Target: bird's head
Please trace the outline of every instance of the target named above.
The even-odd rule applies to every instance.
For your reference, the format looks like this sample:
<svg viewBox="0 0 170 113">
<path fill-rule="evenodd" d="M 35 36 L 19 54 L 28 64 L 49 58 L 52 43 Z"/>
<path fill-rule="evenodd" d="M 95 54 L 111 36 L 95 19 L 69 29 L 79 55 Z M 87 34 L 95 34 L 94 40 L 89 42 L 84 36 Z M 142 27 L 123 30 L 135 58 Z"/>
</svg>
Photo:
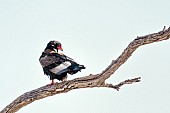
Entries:
<svg viewBox="0 0 170 113">
<path fill-rule="evenodd" d="M 49 49 L 53 51 L 57 51 L 58 53 L 58 49 L 59 50 L 63 51 L 61 43 L 58 41 L 52 40 L 54 41 L 50 41 L 47 45 L 46 49 Z"/>
</svg>

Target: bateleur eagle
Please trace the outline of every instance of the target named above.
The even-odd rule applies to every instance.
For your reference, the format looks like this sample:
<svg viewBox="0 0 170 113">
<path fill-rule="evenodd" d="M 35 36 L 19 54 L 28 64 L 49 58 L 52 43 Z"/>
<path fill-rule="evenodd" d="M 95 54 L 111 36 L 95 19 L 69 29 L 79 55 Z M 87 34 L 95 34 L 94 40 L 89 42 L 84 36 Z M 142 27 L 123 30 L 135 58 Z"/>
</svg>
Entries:
<svg viewBox="0 0 170 113">
<path fill-rule="evenodd" d="M 52 80 L 51 84 L 50 85 L 54 84 L 54 79 L 56 79 L 60 81 L 66 81 L 67 79 L 67 74 L 71 74 L 72 75 L 78 72 L 79 71 L 81 71 L 81 69 L 85 69 L 84 65 L 81 65 L 77 63 L 71 58 L 63 54 L 57 52 L 60 50 L 63 51 L 61 43 L 58 41 L 52 40 L 54 41 L 50 41 L 47 45 L 45 49 L 42 53 L 42 54 L 39 59 L 41 65 L 43 69 L 45 75 L 49 76 L 50 80 Z"/>
</svg>

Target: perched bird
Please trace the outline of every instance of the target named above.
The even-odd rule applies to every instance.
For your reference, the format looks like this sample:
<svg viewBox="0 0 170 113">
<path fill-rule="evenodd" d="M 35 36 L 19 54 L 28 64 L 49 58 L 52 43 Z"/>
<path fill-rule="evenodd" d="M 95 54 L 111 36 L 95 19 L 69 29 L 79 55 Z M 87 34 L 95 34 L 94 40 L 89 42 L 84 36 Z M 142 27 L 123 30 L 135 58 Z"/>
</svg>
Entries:
<svg viewBox="0 0 170 113">
<path fill-rule="evenodd" d="M 50 85 L 54 84 L 54 79 L 58 79 L 60 81 L 66 81 L 67 79 L 67 74 L 71 74 L 72 75 L 78 72 L 79 71 L 81 71 L 81 69 L 85 69 L 84 65 L 81 65 L 77 63 L 71 58 L 67 56 L 62 53 L 57 52 L 60 50 L 63 51 L 61 43 L 58 41 L 52 40 L 54 41 L 50 41 L 47 45 L 45 49 L 42 53 L 42 54 L 39 59 L 41 65 L 43 69 L 45 75 L 49 76 L 52 81 Z"/>
</svg>

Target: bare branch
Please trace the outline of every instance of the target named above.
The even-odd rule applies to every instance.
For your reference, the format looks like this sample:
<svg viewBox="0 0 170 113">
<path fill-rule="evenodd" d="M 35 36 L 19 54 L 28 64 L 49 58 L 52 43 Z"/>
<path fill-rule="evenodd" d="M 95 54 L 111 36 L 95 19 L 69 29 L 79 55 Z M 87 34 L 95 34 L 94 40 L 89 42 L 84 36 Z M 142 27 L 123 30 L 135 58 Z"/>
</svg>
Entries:
<svg viewBox="0 0 170 113">
<path fill-rule="evenodd" d="M 122 64 L 124 64 L 137 48 L 143 45 L 152 43 L 161 41 L 166 40 L 170 38 L 170 28 L 168 28 L 168 29 L 160 31 L 157 33 L 155 33 L 143 36 L 138 37 L 131 42 L 128 46 L 117 59 L 112 61 L 112 63 L 98 76 L 100 76 L 99 79 L 100 77 L 100 82 L 99 84 L 103 83 L 103 82 L 111 76 Z"/>
<path fill-rule="evenodd" d="M 166 27 L 167 26 L 164 26 L 162 31 L 165 31 Z"/>
<path fill-rule="evenodd" d="M 118 92 L 120 88 L 121 87 L 126 84 L 131 84 L 142 81 L 140 79 L 142 78 L 140 77 L 137 78 L 132 79 L 128 79 L 124 81 L 123 81 L 116 85 L 108 84 L 99 85 L 98 87 L 103 87 L 116 89 Z"/>
<path fill-rule="evenodd" d="M 120 87 L 126 84 L 130 84 L 138 82 L 140 82 L 140 77 L 132 79 L 129 79 L 119 83 L 120 84 L 115 85 L 109 84 L 105 84 L 105 80 L 109 78 L 121 65 L 125 63 L 135 50 L 139 47 L 143 45 L 161 41 L 166 40 L 170 38 L 170 28 L 166 29 L 164 26 L 164 29 L 161 31 L 160 32 L 147 35 L 138 37 L 131 42 L 128 46 L 117 59 L 112 61 L 111 63 L 105 70 L 98 74 L 92 75 L 94 74 L 92 74 L 88 76 L 82 77 L 67 81 L 59 83 L 57 83 L 51 86 L 44 86 L 34 90 L 27 92 L 20 96 L 3 109 L 0 113 L 13 113 L 17 111 L 23 107 L 35 101 L 46 97 L 55 95 L 56 94 L 65 93 L 74 89 L 84 88 L 103 87 L 112 88 L 118 90 L 119 90 Z"/>
</svg>

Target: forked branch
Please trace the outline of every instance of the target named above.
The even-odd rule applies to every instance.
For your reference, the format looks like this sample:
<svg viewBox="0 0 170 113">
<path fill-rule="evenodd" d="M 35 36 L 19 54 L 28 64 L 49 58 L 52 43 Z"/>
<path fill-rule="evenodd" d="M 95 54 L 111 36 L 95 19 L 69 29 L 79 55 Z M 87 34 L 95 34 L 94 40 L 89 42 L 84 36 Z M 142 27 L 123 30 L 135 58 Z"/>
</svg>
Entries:
<svg viewBox="0 0 170 113">
<path fill-rule="evenodd" d="M 3 109 L 0 113 L 13 113 L 17 111 L 23 107 L 35 101 L 46 97 L 51 96 L 62 93 L 65 93 L 74 89 L 85 88 L 103 87 L 112 88 L 118 90 L 120 89 L 120 87 L 126 84 L 130 84 L 138 82 L 140 82 L 140 77 L 132 79 L 129 79 L 119 83 L 120 84 L 114 85 L 105 83 L 105 80 L 109 78 L 110 76 L 114 74 L 114 73 L 121 65 L 125 63 L 135 50 L 139 47 L 143 45 L 161 41 L 166 40 L 170 38 L 170 28 L 166 29 L 164 26 L 163 30 L 156 33 L 154 33 L 143 36 L 138 37 L 132 41 L 117 59 L 112 61 L 111 63 L 105 70 L 98 74 L 92 75 L 94 74 L 92 74 L 88 76 L 77 78 L 65 82 L 57 83 L 51 86 L 44 86 L 34 90 L 27 92 L 20 96 Z"/>
</svg>

